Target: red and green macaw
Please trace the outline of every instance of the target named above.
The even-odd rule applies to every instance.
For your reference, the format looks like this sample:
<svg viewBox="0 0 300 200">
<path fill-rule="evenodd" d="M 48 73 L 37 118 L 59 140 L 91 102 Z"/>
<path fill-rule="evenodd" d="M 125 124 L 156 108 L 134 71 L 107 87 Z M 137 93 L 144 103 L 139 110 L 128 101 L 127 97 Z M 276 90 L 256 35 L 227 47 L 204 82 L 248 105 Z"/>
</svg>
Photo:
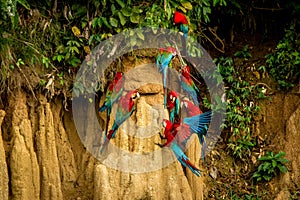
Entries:
<svg viewBox="0 0 300 200">
<path fill-rule="evenodd" d="M 172 90 L 168 93 L 167 106 L 167 107 L 169 111 L 169 116 L 171 123 L 173 123 L 180 120 L 180 108 L 181 104 L 180 103 L 180 99 L 179 95 L 176 91 Z"/>
<path fill-rule="evenodd" d="M 115 135 L 120 125 L 129 118 L 136 109 L 136 101 L 140 96 L 137 90 L 134 90 L 129 92 L 126 95 L 121 97 L 118 103 L 117 111 L 116 113 L 115 120 L 111 129 L 108 134 L 104 139 L 104 143 L 100 151 L 101 154 L 108 144 L 109 140 L 115 137 Z"/>
<path fill-rule="evenodd" d="M 106 97 L 104 102 L 102 106 L 99 108 L 99 112 L 104 112 L 102 111 L 107 110 L 107 115 L 105 131 L 105 135 L 106 135 L 110 119 L 111 110 L 114 103 L 118 101 L 122 94 L 125 80 L 123 79 L 125 79 L 122 72 L 117 72 L 114 78 L 110 83 L 108 86 L 106 93 Z"/>
<path fill-rule="evenodd" d="M 209 111 L 202 114 L 200 114 L 190 117 L 184 118 L 183 121 L 179 122 L 173 123 L 171 121 L 164 119 L 163 124 L 164 127 L 167 127 L 164 132 L 165 136 L 167 139 L 172 140 L 176 141 L 176 142 L 182 149 L 184 151 L 186 150 L 186 146 L 187 142 L 191 136 L 191 135 L 195 133 L 198 137 L 201 145 L 202 145 L 202 158 L 204 159 L 203 145 L 204 141 L 204 137 L 206 134 L 208 129 L 208 125 L 211 119 L 211 111 Z M 167 137 L 166 134 L 171 134 Z M 163 145 L 161 146 L 166 146 L 167 144 Z M 168 140 L 167 141 L 168 144 Z"/>
<path fill-rule="evenodd" d="M 180 31 L 182 32 L 184 36 L 184 40 L 182 42 L 183 52 L 183 56 L 187 56 L 186 47 L 186 42 L 188 35 L 189 28 L 188 25 L 188 21 L 186 17 L 186 16 L 181 13 L 177 11 L 176 10 L 174 14 L 174 18 L 173 20 L 174 24 L 178 26 Z"/>
<path fill-rule="evenodd" d="M 167 98 L 167 92 L 168 72 L 168 68 L 170 65 L 171 61 L 173 58 L 177 53 L 175 48 L 171 47 L 167 47 L 165 50 L 165 48 L 161 48 L 159 53 L 156 59 L 156 64 L 160 73 L 162 73 L 162 77 L 164 92 L 164 108 L 166 108 Z"/>
<path fill-rule="evenodd" d="M 170 147 L 177 159 L 184 167 L 188 167 L 195 175 L 200 176 L 201 174 L 200 170 L 191 163 L 189 159 L 185 154 L 180 146 L 174 139 L 175 136 L 173 135 L 172 130 L 173 129 L 172 124 L 169 120 L 163 120 L 163 125 L 165 128 L 164 134 L 166 139 L 167 139 L 166 143 L 162 145 L 160 144 L 156 144 L 159 145 L 161 147 Z"/>
<path fill-rule="evenodd" d="M 185 38 L 187 38 L 188 34 L 188 21 L 185 15 L 177 11 L 176 10 L 174 14 L 174 18 L 173 20 L 175 25 L 179 26 L 179 30 L 183 33 Z"/>
<path fill-rule="evenodd" d="M 198 88 L 195 84 L 190 74 L 190 70 L 189 66 L 185 66 L 181 71 L 181 75 L 180 76 L 182 88 L 189 94 L 195 103 L 197 103 L 199 99 L 198 98 L 199 89 Z"/>
<path fill-rule="evenodd" d="M 172 124 L 172 131 L 174 135 L 175 137 L 176 135 L 176 141 L 183 147 L 185 147 L 187 142 L 191 135 L 195 133 L 198 137 L 201 144 L 203 140 L 203 136 L 205 136 L 208 129 L 208 125 L 211 119 L 211 111 L 208 111 L 204 113 L 190 117 L 184 118 L 183 121 L 182 121 L 174 123 L 169 122 Z"/>
</svg>

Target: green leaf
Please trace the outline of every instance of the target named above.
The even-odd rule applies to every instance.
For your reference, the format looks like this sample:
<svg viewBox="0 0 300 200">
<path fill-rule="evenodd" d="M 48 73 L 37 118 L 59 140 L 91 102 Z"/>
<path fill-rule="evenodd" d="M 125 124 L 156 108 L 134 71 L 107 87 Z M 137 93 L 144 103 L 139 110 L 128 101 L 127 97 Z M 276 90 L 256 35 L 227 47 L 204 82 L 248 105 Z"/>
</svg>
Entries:
<svg viewBox="0 0 300 200">
<path fill-rule="evenodd" d="M 265 171 L 269 168 L 271 164 L 269 162 L 266 162 L 265 164 L 264 162 L 263 169 Z"/>
<path fill-rule="evenodd" d="M 191 3 L 187 1 L 182 1 L 181 3 L 184 8 L 188 10 L 192 10 L 193 7 Z"/>
<path fill-rule="evenodd" d="M 273 176 L 267 175 L 263 175 L 263 177 L 266 181 L 270 181 Z"/>
<path fill-rule="evenodd" d="M 118 27 L 118 20 L 112 17 L 110 17 L 109 21 L 111 26 L 116 27 Z"/>
<path fill-rule="evenodd" d="M 134 14 L 130 16 L 130 21 L 133 23 L 139 23 L 140 19 L 140 16 L 138 14 Z"/>
<path fill-rule="evenodd" d="M 277 162 L 274 160 L 272 160 L 272 167 L 276 167 L 277 166 Z"/>
<path fill-rule="evenodd" d="M 27 1 L 25 0 L 17 0 L 18 3 L 22 5 L 22 6 L 28 10 L 30 10 L 30 7 Z"/>
<path fill-rule="evenodd" d="M 279 153 L 275 155 L 275 158 L 279 158 L 285 156 L 285 153 L 282 151 L 279 152 Z"/>
<path fill-rule="evenodd" d="M 288 171 L 286 167 L 283 165 L 279 165 L 277 166 L 281 172 L 286 173 Z"/>
<path fill-rule="evenodd" d="M 132 8 L 132 12 L 137 13 L 135 14 L 139 14 L 143 12 L 144 11 L 137 6 L 135 6 Z"/>
<path fill-rule="evenodd" d="M 178 9 L 185 13 L 188 11 L 182 6 L 178 6 Z"/>
<path fill-rule="evenodd" d="M 110 25 L 105 17 L 101 17 L 101 20 L 104 24 L 105 25 L 109 28 L 111 28 L 111 25 Z"/>
<path fill-rule="evenodd" d="M 118 14 L 120 21 L 120 22 L 123 27 L 126 23 L 126 20 L 122 13 L 120 12 L 118 12 Z"/>
<path fill-rule="evenodd" d="M 111 9 L 113 16 L 116 12 L 117 11 L 115 5 L 113 4 L 112 3 L 111 8 Z"/>
<path fill-rule="evenodd" d="M 125 7 L 121 9 L 122 14 L 126 17 L 129 17 L 132 13 L 130 8 L 126 7 Z"/>
<path fill-rule="evenodd" d="M 125 7 L 125 3 L 124 2 L 120 0 L 116 0 L 116 1 L 123 9 Z"/>
<path fill-rule="evenodd" d="M 143 40 L 145 39 L 143 33 L 139 31 L 137 31 L 137 34 L 140 39 Z"/>
</svg>

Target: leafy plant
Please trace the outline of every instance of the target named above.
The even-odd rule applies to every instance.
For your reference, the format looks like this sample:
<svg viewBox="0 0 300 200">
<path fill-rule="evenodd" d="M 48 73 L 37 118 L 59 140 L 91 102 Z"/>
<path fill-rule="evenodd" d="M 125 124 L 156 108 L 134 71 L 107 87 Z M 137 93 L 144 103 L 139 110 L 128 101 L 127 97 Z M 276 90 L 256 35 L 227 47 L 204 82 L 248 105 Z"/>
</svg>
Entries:
<svg viewBox="0 0 300 200">
<path fill-rule="evenodd" d="M 254 103 L 260 98 L 264 98 L 263 88 L 259 86 L 251 84 L 247 80 L 242 80 L 241 76 L 234 66 L 234 62 L 232 58 L 228 57 L 221 57 L 214 60 L 218 68 L 217 72 L 208 72 L 205 76 L 214 80 L 216 85 L 220 84 L 224 82 L 226 90 L 225 91 L 227 100 L 227 104 L 226 117 L 227 120 L 223 126 L 230 135 L 228 138 L 228 147 L 231 151 L 234 157 L 238 158 L 243 160 L 251 155 L 251 151 L 255 144 L 254 140 L 251 136 L 250 127 L 252 122 L 253 116 L 257 113 L 260 108 Z M 208 100 L 204 98 L 204 105 L 211 108 Z M 223 102 L 220 101 L 217 106 Z"/>
<path fill-rule="evenodd" d="M 285 155 L 285 153 L 281 151 L 277 154 L 275 156 L 273 152 L 267 152 L 265 156 L 260 157 L 258 160 L 262 162 L 259 166 L 257 171 L 253 174 L 252 179 L 253 177 L 254 181 L 259 182 L 265 180 L 265 181 L 269 181 L 274 177 L 280 173 L 278 172 L 286 173 L 287 171 L 287 167 L 286 169 L 285 163 L 289 162 L 288 160 L 283 158 Z"/>
<path fill-rule="evenodd" d="M 251 154 L 251 151 L 254 146 L 255 146 L 255 142 L 253 138 L 250 137 L 250 134 L 246 134 L 248 135 L 243 136 L 239 139 L 236 139 L 236 141 L 234 141 L 231 139 L 229 139 L 229 143 L 228 146 L 232 151 L 234 156 L 239 158 L 242 159 L 247 156 L 243 155 L 245 154 L 248 156 L 252 155 Z"/>
<path fill-rule="evenodd" d="M 284 38 L 278 43 L 276 48 L 273 53 L 266 55 L 266 63 L 271 75 L 283 90 L 285 88 L 287 89 L 293 87 L 295 82 L 300 79 L 300 35 L 298 31 L 297 33 L 296 27 L 296 23 L 292 23 L 289 29 L 286 30 Z"/>
<path fill-rule="evenodd" d="M 238 51 L 233 55 L 236 57 L 238 57 L 248 59 L 252 57 L 251 52 L 250 54 L 248 45 L 246 45 L 241 49 L 243 50 Z"/>
</svg>

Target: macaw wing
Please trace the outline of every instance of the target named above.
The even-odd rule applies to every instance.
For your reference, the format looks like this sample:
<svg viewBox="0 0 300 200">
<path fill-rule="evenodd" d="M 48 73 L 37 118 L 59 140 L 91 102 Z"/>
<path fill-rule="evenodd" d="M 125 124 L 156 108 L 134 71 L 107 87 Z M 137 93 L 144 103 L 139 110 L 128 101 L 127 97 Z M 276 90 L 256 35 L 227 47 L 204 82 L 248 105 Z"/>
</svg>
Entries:
<svg viewBox="0 0 300 200">
<path fill-rule="evenodd" d="M 119 126 L 130 117 L 134 110 L 135 110 L 134 107 L 130 110 L 129 109 L 129 112 L 127 108 L 124 108 L 119 106 L 117 110 L 115 121 L 115 123 Z"/>
<path fill-rule="evenodd" d="M 180 126 L 176 127 L 175 131 L 176 133 L 175 140 L 176 138 L 177 143 L 181 145 L 185 148 L 187 140 L 191 137 L 192 133 L 189 126 L 185 124 L 181 124 Z"/>
<path fill-rule="evenodd" d="M 168 67 L 173 57 L 174 56 L 170 53 L 164 52 L 161 57 L 161 66 L 162 68 L 160 72 L 164 69 Z"/>
<path fill-rule="evenodd" d="M 190 117 L 184 118 L 183 123 L 189 125 L 191 132 L 194 133 L 201 134 L 206 133 L 208 123 L 209 125 L 211 118 L 212 111 L 208 111 L 202 114 L 197 115 Z M 201 139 L 200 137 L 199 139 Z"/>
<path fill-rule="evenodd" d="M 181 83 L 182 87 L 192 98 L 195 104 L 196 103 L 198 102 L 197 92 L 199 92 L 199 90 L 196 86 L 192 80 L 192 84 L 190 84 L 186 78 L 182 76 L 182 80 Z"/>
<path fill-rule="evenodd" d="M 188 24 L 180 24 L 180 28 L 179 26 L 181 32 L 183 32 L 185 38 L 187 38 L 188 34 Z"/>
<path fill-rule="evenodd" d="M 112 104 L 116 102 L 122 95 L 123 91 L 123 87 L 119 88 L 121 89 L 118 88 L 118 90 L 114 90 L 111 94 L 111 102 Z"/>
<path fill-rule="evenodd" d="M 156 64 L 159 71 L 161 71 L 161 64 L 162 60 L 161 62 L 162 57 L 161 54 L 158 54 L 156 58 Z"/>
</svg>

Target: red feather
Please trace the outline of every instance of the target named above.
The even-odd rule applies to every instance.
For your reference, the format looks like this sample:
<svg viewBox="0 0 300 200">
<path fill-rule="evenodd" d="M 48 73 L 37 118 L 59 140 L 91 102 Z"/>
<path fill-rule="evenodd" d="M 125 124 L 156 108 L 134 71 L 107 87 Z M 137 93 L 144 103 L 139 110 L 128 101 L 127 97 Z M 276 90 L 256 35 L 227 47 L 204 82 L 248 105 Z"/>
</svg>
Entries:
<svg viewBox="0 0 300 200">
<path fill-rule="evenodd" d="M 189 100 L 183 99 L 183 101 L 182 101 L 184 105 L 185 106 L 188 113 L 189 118 L 190 117 L 201 114 L 203 113 L 199 107 L 194 104 L 190 101 Z"/>
<path fill-rule="evenodd" d="M 176 25 L 181 24 L 188 24 L 188 22 L 186 16 L 181 13 L 177 11 L 175 11 L 174 16 L 174 22 Z"/>
<path fill-rule="evenodd" d="M 123 76 L 122 72 L 117 72 L 113 81 L 109 84 L 108 89 L 109 91 L 113 91 L 115 88 L 115 92 L 119 92 L 122 87 L 122 82 L 123 82 L 122 78 Z"/>
<path fill-rule="evenodd" d="M 119 104 L 123 109 L 124 107 L 125 111 L 130 112 L 132 109 L 134 105 L 134 101 L 132 100 L 132 96 L 135 94 L 137 94 L 137 92 L 138 91 L 134 90 L 129 92 L 124 96 L 122 96 L 120 100 L 120 104 Z"/>
</svg>

